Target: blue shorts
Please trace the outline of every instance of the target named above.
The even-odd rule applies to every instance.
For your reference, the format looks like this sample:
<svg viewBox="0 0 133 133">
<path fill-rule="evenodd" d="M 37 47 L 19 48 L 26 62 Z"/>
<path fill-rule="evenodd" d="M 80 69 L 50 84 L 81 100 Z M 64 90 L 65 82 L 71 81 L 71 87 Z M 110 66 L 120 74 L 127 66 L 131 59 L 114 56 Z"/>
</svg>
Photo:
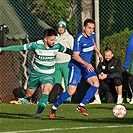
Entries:
<svg viewBox="0 0 133 133">
<path fill-rule="evenodd" d="M 70 66 L 69 67 L 69 84 L 68 82 L 69 85 L 78 86 L 79 81 L 80 83 L 81 78 L 84 78 L 86 82 L 87 80 L 89 80 L 87 79 L 93 76 L 97 76 L 96 72 L 95 71 L 91 72 L 89 72 L 87 68 L 84 66 L 80 66 L 72 65 Z"/>
</svg>

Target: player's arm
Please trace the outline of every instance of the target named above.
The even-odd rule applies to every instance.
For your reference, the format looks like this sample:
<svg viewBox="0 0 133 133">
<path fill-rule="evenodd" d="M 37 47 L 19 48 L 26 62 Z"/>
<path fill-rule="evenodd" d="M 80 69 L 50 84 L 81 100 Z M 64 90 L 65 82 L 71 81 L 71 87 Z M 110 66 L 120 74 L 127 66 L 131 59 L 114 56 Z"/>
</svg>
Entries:
<svg viewBox="0 0 133 133">
<path fill-rule="evenodd" d="M 130 38 L 130 40 L 126 49 L 126 56 L 124 65 L 124 69 L 127 70 L 129 69 L 130 65 L 130 60 L 133 50 L 133 32 Z"/>
<path fill-rule="evenodd" d="M 37 44 L 35 42 L 31 43 L 22 45 L 17 45 L 5 47 L 1 47 L 0 50 L 0 52 L 5 51 L 18 51 L 27 50 L 31 50 L 35 48 L 33 47 Z"/>
<path fill-rule="evenodd" d="M 73 50 L 72 50 L 68 48 L 66 48 L 66 51 L 64 53 L 71 55 L 73 54 Z"/>
<path fill-rule="evenodd" d="M 103 71 L 102 68 L 103 64 L 102 66 L 102 62 L 99 62 L 98 67 L 97 65 L 96 71 L 97 75 L 100 75 L 102 72 Z"/>
<path fill-rule="evenodd" d="M 80 52 L 76 51 L 78 52 L 73 52 L 73 56 L 74 60 L 75 60 L 80 63 L 86 66 L 87 64 L 88 63 L 84 61 L 80 56 Z"/>
<path fill-rule="evenodd" d="M 95 42 L 94 44 L 94 49 L 96 52 L 98 56 L 100 61 L 103 62 L 103 57 L 100 52 Z"/>
<path fill-rule="evenodd" d="M 16 45 L 14 46 L 2 47 L 0 48 L 0 52 L 5 51 L 20 51 L 24 50 L 24 45 L 18 46 L 20 45 Z"/>
<path fill-rule="evenodd" d="M 94 71 L 94 69 L 92 65 L 93 64 L 90 64 L 83 60 L 80 56 L 80 52 L 76 51 L 78 52 L 73 52 L 73 56 L 74 60 L 75 60 L 81 64 L 82 64 L 87 67 L 88 71 Z"/>
<path fill-rule="evenodd" d="M 66 47 L 65 47 L 59 43 L 59 48 L 60 46 L 59 51 L 60 52 L 61 52 L 71 55 L 73 54 L 73 51 L 70 49 Z"/>
</svg>

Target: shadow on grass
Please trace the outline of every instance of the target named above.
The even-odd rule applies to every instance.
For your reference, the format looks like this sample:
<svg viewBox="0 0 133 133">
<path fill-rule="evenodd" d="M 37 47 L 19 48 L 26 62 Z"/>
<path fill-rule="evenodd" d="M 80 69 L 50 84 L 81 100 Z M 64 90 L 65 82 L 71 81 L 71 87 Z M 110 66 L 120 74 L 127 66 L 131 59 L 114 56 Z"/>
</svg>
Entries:
<svg viewBox="0 0 133 133">
<path fill-rule="evenodd" d="M 5 118 L 18 119 L 28 119 L 33 117 L 33 114 L 19 114 L 15 113 L 17 114 L 13 113 L 0 113 L 0 118 Z"/>
<path fill-rule="evenodd" d="M 100 106 L 94 106 L 93 104 L 93 107 L 89 106 L 86 107 L 89 109 L 99 109 L 112 110 L 115 105 L 111 104 L 113 105 L 109 107 L 105 107 L 98 105 Z M 126 105 L 122 105 L 125 106 L 127 110 L 133 110 L 133 106 L 129 107 L 130 106 L 127 107 Z"/>
<path fill-rule="evenodd" d="M 66 122 L 64 121 L 69 122 L 67 121 L 73 122 L 77 122 L 78 124 L 78 122 L 82 123 L 80 122 L 85 123 L 98 123 L 103 124 L 101 123 L 106 124 L 114 124 L 112 125 L 117 124 L 124 124 L 128 125 L 126 124 L 131 125 L 133 124 L 133 119 L 131 118 L 123 118 L 119 119 L 114 117 L 115 118 L 103 118 L 95 119 L 91 119 L 87 118 L 89 119 L 85 119 L 81 118 L 83 119 L 78 118 L 74 119 L 69 119 L 62 117 L 58 117 L 54 119 L 45 118 L 42 120 L 48 120 L 57 121 L 61 121 Z"/>
<path fill-rule="evenodd" d="M 88 110 L 90 110 L 90 112 L 94 113 L 94 110 L 96 114 L 91 116 L 85 117 L 87 116 L 82 116 L 82 114 L 77 115 L 76 113 L 75 115 L 76 109 L 75 112 L 72 112 L 71 111 L 75 111 L 72 109 L 76 107 L 76 105 L 70 105 L 69 109 L 68 109 L 68 105 L 64 106 L 63 105 L 61 111 L 60 109 L 61 116 L 64 116 L 64 109 L 66 112 L 66 116 L 64 117 L 60 117 L 57 115 L 58 116 L 54 119 L 49 119 L 49 117 L 48 116 L 44 116 L 46 117 L 40 120 L 47 120 L 48 122 L 52 122 L 51 121 L 56 123 L 58 120 L 58 122 L 79 123 L 91 123 L 98 124 L 96 123 L 103 124 L 108 124 L 112 125 L 117 124 L 128 124 L 132 125 L 133 123 L 133 117 L 127 117 L 129 118 L 123 117 L 125 118 L 120 119 L 110 116 L 110 112 L 112 109 L 115 105 L 111 104 L 113 105 L 87 105 L 86 108 Z M 9 107 L 8 105 L 8 110 L 5 111 L 7 112 L 0 112 L 0 118 L 7 118 L 7 122 L 8 120 L 9 119 L 33 119 L 33 115 L 35 115 L 30 111 L 31 107 L 32 107 L 32 110 L 36 108 L 36 106 L 23 106 L 10 105 Z M 12 110 L 14 106 L 16 110 L 20 110 L 20 112 L 23 108 L 24 107 L 26 109 L 23 112 L 23 113 L 19 113 L 15 111 L 13 113 L 9 113 L 11 108 Z M 131 105 L 124 105 L 131 113 L 132 115 L 133 106 Z M 9 104 L 3 104 L 2 108 L 6 107 L 3 110 L 7 109 L 7 105 Z M 47 110 L 45 111 L 48 111 L 48 107 Z M 51 105 L 48 106 L 51 107 Z M 27 112 L 28 110 L 29 112 L 29 113 Z M 70 111 L 70 112 L 71 113 L 67 112 Z M 24 113 L 25 111 L 27 113 Z M 105 116 L 104 114 L 105 112 Z M 132 116 L 131 114 L 130 116 Z M 107 113 L 106 111 L 107 110 Z M 95 118 L 92 118 L 93 117 Z"/>
<path fill-rule="evenodd" d="M 117 124 L 125 124 L 132 125 L 133 123 L 133 118 L 123 118 L 119 119 L 114 117 L 115 118 L 103 118 L 93 119 L 88 117 L 88 119 L 85 119 L 87 118 L 85 115 L 85 118 L 80 118 L 81 117 L 77 118 L 73 118 L 69 119 L 71 118 L 60 117 L 58 116 L 54 119 L 52 119 L 48 118 L 48 115 L 47 118 L 42 118 L 41 120 L 46 120 L 50 122 L 50 121 L 55 122 L 53 121 L 58 122 L 56 121 L 60 122 L 58 121 L 63 122 L 61 121 L 66 122 L 71 122 L 69 123 L 73 122 L 76 123 L 74 122 L 81 123 L 98 123 L 103 124 L 101 123 L 106 124 L 111 124 L 109 125 L 114 124 L 112 125 Z M 0 113 L 0 118 L 16 119 L 33 119 L 33 114 L 22 114 L 6 113 Z"/>
</svg>

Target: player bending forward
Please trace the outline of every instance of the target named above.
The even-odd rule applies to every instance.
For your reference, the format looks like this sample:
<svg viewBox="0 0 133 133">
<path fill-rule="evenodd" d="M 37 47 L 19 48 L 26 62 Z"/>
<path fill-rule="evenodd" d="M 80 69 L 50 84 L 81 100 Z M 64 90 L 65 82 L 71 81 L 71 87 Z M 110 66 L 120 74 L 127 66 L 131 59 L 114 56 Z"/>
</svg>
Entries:
<svg viewBox="0 0 133 133">
<path fill-rule="evenodd" d="M 55 66 L 55 60 L 57 52 L 63 52 L 71 55 L 73 51 L 65 47 L 58 43 L 55 43 L 57 33 L 54 29 L 50 28 L 44 31 L 44 40 L 40 40 L 36 42 L 28 43 L 30 44 L 25 44 L 21 46 L 12 46 L 1 48 L 0 47 L 0 52 L 3 51 L 13 51 L 30 50 L 34 50 L 35 54 L 35 58 L 32 72 L 31 73 L 28 82 L 28 88 L 26 91 L 26 98 L 25 98 L 20 102 L 22 102 L 26 104 L 35 91 L 38 87 L 40 85 L 41 85 L 42 91 L 42 95 L 38 104 L 38 108 L 34 118 L 42 118 L 40 114 L 42 113 L 46 106 L 48 102 L 48 97 L 52 89 L 54 82 L 54 73 L 55 69 L 54 64 Z"/>
</svg>

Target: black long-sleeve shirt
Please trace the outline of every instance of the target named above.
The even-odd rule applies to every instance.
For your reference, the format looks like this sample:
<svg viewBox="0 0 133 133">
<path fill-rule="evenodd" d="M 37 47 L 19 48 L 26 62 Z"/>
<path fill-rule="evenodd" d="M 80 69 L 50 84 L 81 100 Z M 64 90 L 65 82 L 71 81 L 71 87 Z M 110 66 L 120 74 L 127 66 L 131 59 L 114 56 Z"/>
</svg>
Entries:
<svg viewBox="0 0 133 133">
<path fill-rule="evenodd" d="M 122 79 L 122 68 L 121 61 L 115 57 L 111 57 L 113 58 L 109 61 L 106 61 L 104 58 L 104 61 L 99 63 L 96 71 L 97 73 L 97 75 L 102 73 L 102 72 L 106 74 L 107 74 L 107 79 L 112 79 L 116 77 L 118 77 Z"/>
</svg>

